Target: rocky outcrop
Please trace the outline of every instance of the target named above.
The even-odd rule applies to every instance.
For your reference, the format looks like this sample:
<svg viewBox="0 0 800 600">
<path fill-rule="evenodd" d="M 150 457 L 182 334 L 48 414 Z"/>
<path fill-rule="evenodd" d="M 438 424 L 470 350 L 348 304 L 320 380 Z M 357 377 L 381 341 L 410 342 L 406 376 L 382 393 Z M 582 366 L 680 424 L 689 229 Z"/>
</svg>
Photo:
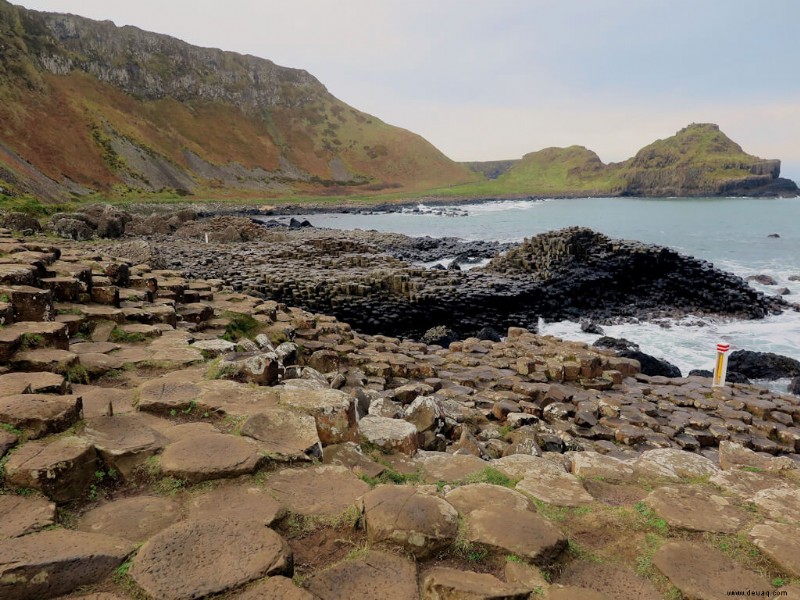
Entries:
<svg viewBox="0 0 800 600">
<path fill-rule="evenodd" d="M 745 350 L 738 350 L 731 353 L 728 363 L 729 370 L 738 372 L 751 379 L 773 380 L 784 378 L 791 378 L 800 376 L 800 361 L 784 356 L 768 352 L 764 353 Z"/>
</svg>

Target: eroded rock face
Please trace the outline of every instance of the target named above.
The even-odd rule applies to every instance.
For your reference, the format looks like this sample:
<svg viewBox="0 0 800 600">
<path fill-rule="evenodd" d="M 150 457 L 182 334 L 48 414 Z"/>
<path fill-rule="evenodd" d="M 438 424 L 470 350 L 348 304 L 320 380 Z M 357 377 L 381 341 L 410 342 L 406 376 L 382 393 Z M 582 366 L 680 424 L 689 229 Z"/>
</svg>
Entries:
<svg viewBox="0 0 800 600">
<path fill-rule="evenodd" d="M 292 575 L 292 554 L 286 542 L 274 531 L 254 523 L 221 519 L 216 521 L 190 521 L 177 524 L 152 537 L 138 552 L 129 572 L 139 586 L 152 596 L 179 600 L 196 598 L 222 592 L 268 575 Z"/>
</svg>

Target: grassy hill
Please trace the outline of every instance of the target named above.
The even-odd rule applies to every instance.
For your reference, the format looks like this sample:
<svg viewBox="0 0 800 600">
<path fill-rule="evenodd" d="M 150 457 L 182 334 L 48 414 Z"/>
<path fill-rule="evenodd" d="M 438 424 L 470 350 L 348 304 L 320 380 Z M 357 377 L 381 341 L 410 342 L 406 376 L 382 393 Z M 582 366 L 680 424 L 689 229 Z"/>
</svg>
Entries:
<svg viewBox="0 0 800 600">
<path fill-rule="evenodd" d="M 307 194 L 327 195 L 373 193 L 383 190 L 411 191 L 478 180 L 480 176 L 452 161 L 420 136 L 387 124 L 336 99 L 317 80 L 304 71 L 279 67 L 266 60 L 215 50 L 194 47 L 169 37 L 73 16 L 28 11 L 0 0 L 0 185 L 5 195 L 30 194 L 53 202 L 94 194 L 117 197 L 162 194 L 193 195 L 207 197 L 262 197 Z"/>
</svg>

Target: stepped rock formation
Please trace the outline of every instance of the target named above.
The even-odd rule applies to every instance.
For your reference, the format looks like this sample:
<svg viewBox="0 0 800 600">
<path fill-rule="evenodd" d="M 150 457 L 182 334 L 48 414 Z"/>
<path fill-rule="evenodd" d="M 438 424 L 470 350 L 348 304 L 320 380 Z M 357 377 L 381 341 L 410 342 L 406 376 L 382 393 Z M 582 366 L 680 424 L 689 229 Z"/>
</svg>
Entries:
<svg viewBox="0 0 800 600">
<path fill-rule="evenodd" d="M 107 194 L 146 193 L 203 194 L 209 198 L 230 195 L 263 197 L 295 191 L 337 193 L 387 189 L 423 189 L 475 180 L 478 176 L 448 159 L 420 136 L 384 123 L 339 101 L 316 79 L 305 71 L 280 67 L 268 60 L 190 45 L 167 36 L 70 15 L 31 11 L 0 0 L 0 143 L 0 193 L 8 195 L 30 194 L 52 202 L 97 191 Z"/>
</svg>

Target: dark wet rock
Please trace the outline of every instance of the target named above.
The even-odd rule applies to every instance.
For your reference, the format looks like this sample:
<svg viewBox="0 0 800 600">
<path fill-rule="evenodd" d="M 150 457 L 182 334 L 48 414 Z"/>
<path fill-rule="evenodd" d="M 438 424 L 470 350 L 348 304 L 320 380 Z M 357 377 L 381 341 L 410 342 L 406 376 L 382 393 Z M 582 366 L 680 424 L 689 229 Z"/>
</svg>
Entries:
<svg viewBox="0 0 800 600">
<path fill-rule="evenodd" d="M 638 345 L 630 341 L 623 338 L 614 338 L 605 336 L 594 342 L 593 346 L 599 348 L 613 349 L 618 357 L 628 358 L 638 360 L 641 366 L 641 372 L 646 375 L 652 376 L 681 377 L 681 371 L 674 365 L 665 360 L 657 358 L 640 351 Z"/>
<path fill-rule="evenodd" d="M 728 370 L 726 374 L 726 382 L 731 383 L 750 384 L 750 380 L 745 376 L 739 372 Z M 688 372 L 688 377 L 692 377 L 695 376 L 712 378 L 714 373 L 710 370 L 704 369 L 695 369 Z"/>
<path fill-rule="evenodd" d="M 800 376 L 800 361 L 779 354 L 757 352 L 746 350 L 738 350 L 730 354 L 728 365 L 729 370 L 739 372 L 751 379 L 760 379 L 771 380 L 796 377 Z"/>
<path fill-rule="evenodd" d="M 501 342 L 501 335 L 494 329 L 490 327 L 485 327 L 479 330 L 475 336 L 480 340 L 486 341 Z"/>
<path fill-rule="evenodd" d="M 777 285 L 777 281 L 771 276 L 764 274 L 759 274 L 757 275 L 749 276 L 745 279 L 748 281 L 753 281 L 762 285 L 768 286 L 772 286 Z"/>
<path fill-rule="evenodd" d="M 605 335 L 604 330 L 597 324 L 592 321 L 588 320 L 583 320 L 580 324 L 581 331 L 585 333 L 601 335 Z"/>
<path fill-rule="evenodd" d="M 426 331 L 421 340 L 424 343 L 430 345 L 439 345 L 446 348 L 452 343 L 459 339 L 458 335 L 453 331 L 444 326 L 436 326 Z"/>
<path fill-rule="evenodd" d="M 788 387 L 788 392 L 796 395 L 800 396 L 800 376 L 793 378 Z"/>
</svg>

